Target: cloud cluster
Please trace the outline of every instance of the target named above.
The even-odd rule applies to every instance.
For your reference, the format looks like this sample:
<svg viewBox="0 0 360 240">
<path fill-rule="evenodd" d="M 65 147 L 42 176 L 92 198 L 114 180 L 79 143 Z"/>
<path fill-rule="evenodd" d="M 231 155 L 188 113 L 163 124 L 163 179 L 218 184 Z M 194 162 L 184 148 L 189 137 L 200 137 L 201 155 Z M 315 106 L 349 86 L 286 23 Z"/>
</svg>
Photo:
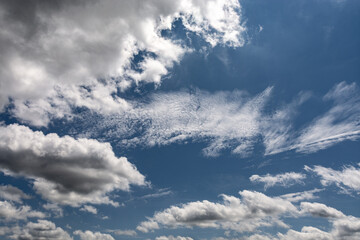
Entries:
<svg viewBox="0 0 360 240">
<path fill-rule="evenodd" d="M 340 171 L 339 171 L 321 166 L 315 166 L 312 168 L 308 166 L 305 166 L 305 170 L 313 172 L 319 176 L 321 180 L 321 184 L 325 186 L 329 185 L 334 184 L 340 188 L 344 193 L 348 193 L 355 192 L 360 194 L 360 168 L 352 166 L 346 166 Z M 357 165 L 360 166 L 360 164 Z"/>
<path fill-rule="evenodd" d="M 56 226 L 54 223 L 46 220 L 39 220 L 36 222 L 29 222 L 24 226 L 21 227 L 17 226 L 8 228 L 6 234 L 10 234 L 10 239 L 23 240 L 38 240 L 42 239 L 65 240 L 74 240 L 68 233 L 61 228 Z"/>
<path fill-rule="evenodd" d="M 292 172 L 288 172 L 286 173 L 274 175 L 267 174 L 263 176 L 256 175 L 252 175 L 249 179 L 253 182 L 257 182 L 264 183 L 264 188 L 267 189 L 268 187 L 272 187 L 278 185 L 285 187 L 288 187 L 297 183 L 303 183 L 303 181 L 306 177 L 306 175 L 304 174 Z"/>
<path fill-rule="evenodd" d="M 95 140 L 87 139 L 75 139 L 68 136 L 60 137 L 56 134 L 51 134 L 45 135 L 41 132 L 37 131 L 33 131 L 28 127 L 16 125 L 0 126 L 0 168 L 8 174 L 23 176 L 34 180 L 33 184 L 35 189 L 43 198 L 55 203 L 74 206 L 78 206 L 84 203 L 105 204 L 118 205 L 109 198 L 108 194 L 114 190 L 118 190 L 129 191 L 130 184 L 139 185 L 145 185 L 146 183 L 143 175 L 138 172 L 135 166 L 130 163 L 123 157 L 117 158 L 108 143 L 102 143 Z"/>
<path fill-rule="evenodd" d="M 134 0 L 118 1 L 112 0 L 96 1 L 50 1 L 34 0 L 23 2 L 7 0 L 0 3 L 0 80 L 1 84 L 0 95 L 0 108 L 1 112 L 10 102 L 13 107 L 12 112 L 17 118 L 37 126 L 46 126 L 52 117 L 63 117 L 71 114 L 72 107 L 85 107 L 103 114 L 125 110 L 128 106 L 125 100 L 117 96 L 117 92 L 126 90 L 132 83 L 147 82 L 160 84 L 162 76 L 166 75 L 171 67 L 180 61 L 184 54 L 191 50 L 180 40 L 164 37 L 163 30 L 171 31 L 173 22 L 181 19 L 185 30 L 201 37 L 212 46 L 220 44 L 238 47 L 244 44 L 243 33 L 246 29 L 241 23 L 240 3 L 236 0 L 184 0 L 178 1 L 148 0 L 144 1 Z M 134 59 L 137 55 L 141 56 L 138 61 Z M 131 64 L 137 64 L 136 68 Z"/>
<path fill-rule="evenodd" d="M 223 203 L 217 203 L 206 201 L 198 201 L 171 207 L 156 213 L 146 221 L 139 224 L 136 230 L 147 232 L 162 228 L 171 228 L 194 227 L 223 229 L 227 231 L 226 235 L 230 236 L 232 231 L 239 233 L 251 233 L 256 231 L 259 233 L 248 236 L 244 235 L 241 239 L 255 240 L 259 239 L 280 240 L 299 240 L 322 239 L 334 240 L 353 239 L 357 239 L 360 235 L 360 219 L 352 216 L 347 216 L 338 210 L 321 203 L 311 202 L 302 202 L 295 206 L 285 195 L 277 197 L 270 197 L 260 193 L 246 190 L 240 192 L 241 198 L 232 196 L 222 195 L 223 199 Z M 303 227 L 300 231 L 290 229 L 285 233 L 279 233 L 275 236 L 263 233 L 265 227 L 276 226 L 285 228 L 291 228 L 282 219 L 309 217 L 322 218 L 330 222 L 332 227 L 328 233 L 315 227 L 307 226 Z M 218 238 L 225 240 L 227 238 Z"/>
<path fill-rule="evenodd" d="M 162 211 L 154 214 L 154 216 L 139 224 L 137 230 L 145 232 L 160 228 L 162 226 L 174 228 L 183 227 L 191 227 L 195 226 L 205 228 L 217 228 L 228 229 L 240 232 L 246 232 L 253 231 L 258 228 L 264 226 L 270 226 L 277 225 L 281 227 L 288 227 L 278 218 L 283 215 L 294 215 L 298 214 L 297 208 L 289 201 L 279 198 L 272 198 L 258 192 L 246 191 L 239 192 L 241 199 L 233 196 L 222 195 L 223 203 L 218 203 L 210 202 L 205 200 L 203 201 L 192 202 L 178 206 L 173 206 Z"/>
</svg>

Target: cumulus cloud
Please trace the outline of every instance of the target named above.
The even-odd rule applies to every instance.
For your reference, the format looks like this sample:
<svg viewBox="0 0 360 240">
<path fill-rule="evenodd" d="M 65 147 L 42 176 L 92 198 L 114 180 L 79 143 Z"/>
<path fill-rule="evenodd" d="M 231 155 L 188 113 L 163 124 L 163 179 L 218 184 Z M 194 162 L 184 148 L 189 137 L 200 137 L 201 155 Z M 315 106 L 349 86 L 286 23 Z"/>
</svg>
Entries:
<svg viewBox="0 0 360 240">
<path fill-rule="evenodd" d="M 16 187 L 9 185 L 1 185 L 0 188 L 0 198 L 3 199 L 13 201 L 18 203 L 22 203 L 22 199 L 29 199 L 32 197 L 27 194 L 26 195 L 23 191 Z"/>
<path fill-rule="evenodd" d="M 304 174 L 292 172 L 288 172 L 286 173 L 274 175 L 267 174 L 263 176 L 256 175 L 252 175 L 249 179 L 253 182 L 257 182 L 264 183 L 264 188 L 267 189 L 268 187 L 272 187 L 278 185 L 285 187 L 288 187 L 297 183 L 303 183 L 303 181 L 306 177 L 306 175 Z"/>
<path fill-rule="evenodd" d="M 63 217 L 63 210 L 58 204 L 54 203 L 47 203 L 43 205 L 43 208 L 50 211 L 54 214 L 55 217 Z"/>
<path fill-rule="evenodd" d="M 138 172 L 135 166 L 130 163 L 123 157 L 117 158 L 108 143 L 102 143 L 95 140 L 87 139 L 75 139 L 68 136 L 60 137 L 56 134 L 51 134 L 45 135 L 41 132 L 37 131 L 33 131 L 28 127 L 16 125 L 0 126 L 0 166 L 2 170 L 10 171 L 13 174 L 23 176 L 34 180 L 34 188 L 42 197 L 55 203 L 76 206 L 86 203 L 118 205 L 108 198 L 108 194 L 112 191 L 117 189 L 125 191 L 129 191 L 130 184 L 139 185 L 145 185 L 144 176 Z"/>
<path fill-rule="evenodd" d="M 27 218 L 43 218 L 47 216 L 43 213 L 39 211 L 32 210 L 30 206 L 24 205 L 20 207 L 16 207 L 13 203 L 6 201 L 0 201 L 0 220 L 5 221 L 23 220 L 27 220 Z"/>
<path fill-rule="evenodd" d="M 78 235 L 79 236 L 81 240 L 115 240 L 111 235 L 98 232 L 92 232 L 88 230 L 84 232 L 79 230 L 75 231 L 74 230 L 74 235 Z"/>
<path fill-rule="evenodd" d="M 192 202 L 178 206 L 173 206 L 162 211 L 154 214 L 154 216 L 139 224 L 137 228 L 139 231 L 146 232 L 156 229 L 158 229 L 162 226 L 167 227 L 191 227 L 195 226 L 205 228 L 219 228 L 237 231 L 238 232 L 246 232 L 253 231 L 259 227 L 270 226 L 277 225 L 281 227 L 288 227 L 278 218 L 283 215 L 295 215 L 299 212 L 292 203 L 281 198 L 272 198 L 258 192 L 245 191 L 239 193 L 242 199 L 232 196 L 222 195 L 223 203 L 216 203 L 204 200 L 204 201 Z"/>
<path fill-rule="evenodd" d="M 321 184 L 325 186 L 329 185 L 334 184 L 340 188 L 341 188 L 344 193 L 349 193 L 353 192 L 360 193 L 360 168 L 352 166 L 346 166 L 340 171 L 325 167 L 321 166 L 315 166 L 312 168 L 308 166 L 305 166 L 305 170 L 313 172 L 319 176 L 321 180 Z M 360 166 L 360 164 L 357 165 Z"/>
<path fill-rule="evenodd" d="M 46 125 L 52 117 L 63 117 L 71 113 L 71 106 L 86 107 L 103 114 L 121 111 L 128 107 L 125 100 L 116 96 L 117 91 L 126 90 L 132 83 L 149 82 L 160 84 L 162 78 L 190 49 L 180 40 L 167 38 L 162 35 L 163 30 L 171 31 L 173 22 L 181 19 L 185 30 L 201 37 L 212 46 L 220 44 L 236 47 L 244 45 L 243 35 L 245 28 L 241 22 L 241 8 L 238 0 L 215 0 L 207 1 L 201 0 L 159 1 L 155 0 L 139 1 L 117 1 L 113 0 L 99 1 L 56 1 L 46 2 L 39 0 L 33 0 L 25 2 L 10 1 L 1 1 L 0 62 L 0 74 L 2 86 L 0 92 L 0 109 L 2 110 L 11 102 L 14 107 L 12 113 L 18 118 L 37 126 Z M 145 52 L 137 67 L 138 71 L 132 68 L 134 56 Z"/>
<path fill-rule="evenodd" d="M 15 227 L 11 228 L 10 232 L 11 232 L 10 238 L 12 239 L 23 240 L 38 240 L 42 239 L 65 240 L 73 240 L 73 238 L 65 231 L 62 228 L 58 227 L 52 222 L 45 220 L 39 220 L 36 222 L 30 222 L 25 225 L 26 226 L 20 227 Z"/>
</svg>

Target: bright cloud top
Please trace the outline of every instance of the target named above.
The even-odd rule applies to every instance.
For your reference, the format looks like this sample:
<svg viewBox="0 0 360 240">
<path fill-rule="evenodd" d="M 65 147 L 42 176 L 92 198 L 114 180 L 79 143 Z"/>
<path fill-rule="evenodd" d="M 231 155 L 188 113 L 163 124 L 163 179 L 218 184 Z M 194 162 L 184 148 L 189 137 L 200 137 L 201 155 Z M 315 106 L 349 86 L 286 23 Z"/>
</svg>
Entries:
<svg viewBox="0 0 360 240">
<path fill-rule="evenodd" d="M 240 4 L 235 0 L 192 0 L 170 1 L 157 0 L 137 1 L 116 1 L 112 0 L 98 1 L 84 1 L 46 2 L 32 0 L 20 5 L 10 1 L 2 1 L 0 9 L 1 28 L 0 37 L 1 48 L 0 73 L 2 86 L 0 92 L 0 111 L 10 103 L 15 104 L 12 113 L 20 119 L 36 126 L 46 126 L 52 117 L 63 117 L 70 114 L 72 106 L 85 107 L 104 114 L 126 110 L 128 106 L 126 101 L 116 96 L 117 91 L 125 91 L 132 83 L 147 82 L 160 84 L 162 76 L 166 75 L 171 67 L 180 61 L 184 54 L 190 50 L 182 41 L 163 37 L 162 31 L 171 30 L 173 21 L 181 19 L 186 31 L 196 33 L 212 46 L 220 44 L 235 47 L 241 46 L 245 43 L 242 35 L 245 30 L 241 23 Z M 134 70 L 131 66 L 134 56 L 143 52 L 148 53 L 138 64 L 139 71 Z"/>
<path fill-rule="evenodd" d="M 107 194 L 116 189 L 128 191 L 131 184 L 138 185 L 146 185 L 145 180 L 143 175 L 138 172 L 135 166 L 129 163 L 125 157 L 116 158 L 109 143 L 102 143 L 95 140 L 87 139 L 75 139 L 68 136 L 60 137 L 56 134 L 51 134 L 45 135 L 41 132 L 33 131 L 27 127 L 14 124 L 4 127 L 0 127 L 0 165 L 3 171 L 8 174 L 20 175 L 34 180 L 34 188 L 42 197 L 55 203 L 77 206 L 83 203 L 109 204 L 119 205 L 108 198 Z"/>
</svg>

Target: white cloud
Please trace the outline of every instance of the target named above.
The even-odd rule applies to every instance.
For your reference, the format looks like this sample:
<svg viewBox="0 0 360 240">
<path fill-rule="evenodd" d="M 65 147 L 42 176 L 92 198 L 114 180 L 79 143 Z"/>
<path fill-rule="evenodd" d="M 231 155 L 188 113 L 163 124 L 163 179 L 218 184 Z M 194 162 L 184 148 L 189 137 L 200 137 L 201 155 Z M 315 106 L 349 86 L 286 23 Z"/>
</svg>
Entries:
<svg viewBox="0 0 360 240">
<path fill-rule="evenodd" d="M 26 240 L 39 240 L 43 239 L 64 240 L 72 240 L 73 238 L 69 236 L 69 234 L 61 228 L 56 226 L 54 223 L 46 220 L 38 220 L 36 223 L 32 222 L 27 223 L 25 226 L 21 227 L 15 227 L 11 228 L 11 232 L 12 232 L 10 237 L 11 239 Z"/>
<path fill-rule="evenodd" d="M 344 193 L 348 193 L 355 192 L 360 193 L 360 168 L 358 167 L 349 166 L 343 167 L 342 171 L 333 170 L 333 169 L 320 166 L 315 166 L 312 168 L 305 165 L 305 170 L 316 173 L 321 179 L 321 184 L 325 186 L 329 185 L 334 184 L 340 188 L 341 188 Z"/>
<path fill-rule="evenodd" d="M 80 207 L 80 211 L 88 212 L 96 215 L 97 213 L 97 209 L 95 207 L 88 205 L 84 205 L 81 209 Z"/>
<path fill-rule="evenodd" d="M 75 231 L 74 230 L 74 234 L 79 236 L 81 240 L 115 240 L 111 235 L 98 232 L 92 232 L 88 230 L 84 232 L 79 230 Z"/>
<path fill-rule="evenodd" d="M 0 201 L 0 220 L 4 221 L 25 220 L 28 218 L 42 218 L 46 217 L 44 213 L 38 211 L 32 210 L 30 206 L 24 205 L 20 207 L 16 207 L 13 203 L 6 201 Z"/>
<path fill-rule="evenodd" d="M 160 31 L 172 29 L 172 23 L 180 18 L 187 32 L 194 32 L 212 46 L 220 44 L 238 47 L 244 44 L 243 34 L 246 28 L 241 24 L 240 3 L 236 0 L 203 0 L 159 1 L 150 0 L 142 1 L 135 0 L 117 1 L 113 0 L 97 1 L 73 1 L 40 3 L 36 0 L 21 4 L 11 1 L 2 1 L 0 13 L 0 64 L 0 81 L 2 85 L 0 92 L 0 111 L 11 102 L 14 104 L 13 114 L 20 119 L 37 126 L 47 125 L 51 118 L 63 117 L 71 114 L 71 106 L 86 107 L 103 114 L 122 111 L 129 107 L 125 100 L 114 96 L 118 90 L 124 90 L 134 82 L 152 82 L 160 85 L 162 76 L 166 75 L 173 65 L 181 60 L 184 54 L 190 51 L 181 41 L 163 37 Z M 135 71 L 130 67 L 134 57 L 141 51 L 150 53 L 138 65 L 140 71 Z M 22 13 L 26 8 L 26 14 Z"/>
<path fill-rule="evenodd" d="M 138 172 L 135 166 L 130 163 L 123 157 L 117 158 L 108 143 L 102 143 L 95 140 L 87 139 L 75 139 L 68 136 L 60 137 L 56 134 L 51 134 L 45 135 L 41 132 L 32 130 L 24 126 L 14 125 L 10 125 L 5 127 L 0 126 L 0 165 L 2 169 L 34 180 L 34 188 L 44 198 L 56 203 L 74 206 L 78 206 L 84 203 L 105 204 L 118 205 L 110 199 L 107 194 L 116 189 L 125 191 L 129 191 L 130 184 L 139 185 L 145 185 L 144 176 Z"/>
<path fill-rule="evenodd" d="M 315 152 L 319 150 L 327 148 L 337 143 L 347 140 L 357 140 L 360 136 L 360 125 L 359 121 L 360 113 L 360 92 L 356 83 L 349 84 L 342 82 L 337 85 L 324 96 L 324 101 L 333 101 L 334 103 L 333 107 L 324 114 L 316 119 L 306 128 L 302 132 L 292 147 L 296 149 L 296 151 L 308 153 Z"/>
<path fill-rule="evenodd" d="M 202 201 L 192 202 L 178 206 L 173 206 L 162 211 L 154 214 L 154 216 L 139 224 L 138 231 L 146 232 L 163 227 L 177 228 L 180 227 L 191 227 L 195 226 L 205 228 L 219 228 L 233 230 L 239 232 L 250 232 L 260 227 L 277 225 L 281 227 L 288 227 L 278 218 L 283 215 L 296 215 L 298 212 L 297 208 L 290 202 L 280 198 L 271 198 L 261 193 L 248 191 L 240 191 L 241 199 L 233 196 L 222 195 L 223 203 L 217 203 L 206 201 Z"/>
<path fill-rule="evenodd" d="M 286 173 L 274 175 L 267 174 L 263 176 L 256 175 L 252 175 L 249 179 L 253 182 L 260 182 L 265 184 L 264 187 L 266 190 L 268 187 L 272 187 L 278 185 L 285 187 L 288 187 L 297 183 L 303 183 L 303 181 L 306 177 L 306 175 L 304 174 L 292 172 L 288 172 Z"/>
<path fill-rule="evenodd" d="M 169 236 L 164 236 L 156 237 L 155 240 L 193 240 L 193 238 L 189 237 L 176 236 L 176 237 L 171 235 Z"/>
<path fill-rule="evenodd" d="M 323 189 L 314 189 L 312 190 L 306 191 L 294 193 L 285 194 L 280 196 L 282 198 L 291 202 L 297 202 L 305 200 L 311 200 L 319 197 L 314 195 L 314 194 L 318 192 L 323 191 Z"/>
<path fill-rule="evenodd" d="M 0 188 L 0 198 L 3 199 L 13 201 L 18 203 L 22 203 L 22 199 L 29 199 L 32 197 L 26 194 L 21 190 L 16 187 L 9 185 L 1 185 Z"/>
</svg>

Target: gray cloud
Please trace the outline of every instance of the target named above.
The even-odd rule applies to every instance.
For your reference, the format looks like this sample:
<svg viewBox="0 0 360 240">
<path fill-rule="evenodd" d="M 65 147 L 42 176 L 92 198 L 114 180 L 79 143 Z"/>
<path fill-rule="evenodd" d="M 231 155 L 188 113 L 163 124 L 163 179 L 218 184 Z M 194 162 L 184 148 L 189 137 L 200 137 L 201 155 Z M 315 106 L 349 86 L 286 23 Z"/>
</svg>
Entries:
<svg viewBox="0 0 360 240">
<path fill-rule="evenodd" d="M 106 196 L 110 192 L 117 189 L 128 191 L 130 184 L 141 185 L 145 185 L 144 176 L 139 173 L 134 165 L 128 162 L 126 158 L 116 158 L 109 143 L 101 143 L 95 140 L 87 139 L 75 139 L 68 136 L 60 137 L 55 134 L 51 134 L 45 135 L 41 132 L 35 132 L 24 126 L 14 125 L 10 125 L 5 127 L 0 127 L 0 165 L 2 169 L 12 174 L 24 176 L 28 178 L 34 179 L 34 189 L 46 199 L 56 203 L 77 206 L 83 203 L 101 203 L 118 205 Z"/>
</svg>

